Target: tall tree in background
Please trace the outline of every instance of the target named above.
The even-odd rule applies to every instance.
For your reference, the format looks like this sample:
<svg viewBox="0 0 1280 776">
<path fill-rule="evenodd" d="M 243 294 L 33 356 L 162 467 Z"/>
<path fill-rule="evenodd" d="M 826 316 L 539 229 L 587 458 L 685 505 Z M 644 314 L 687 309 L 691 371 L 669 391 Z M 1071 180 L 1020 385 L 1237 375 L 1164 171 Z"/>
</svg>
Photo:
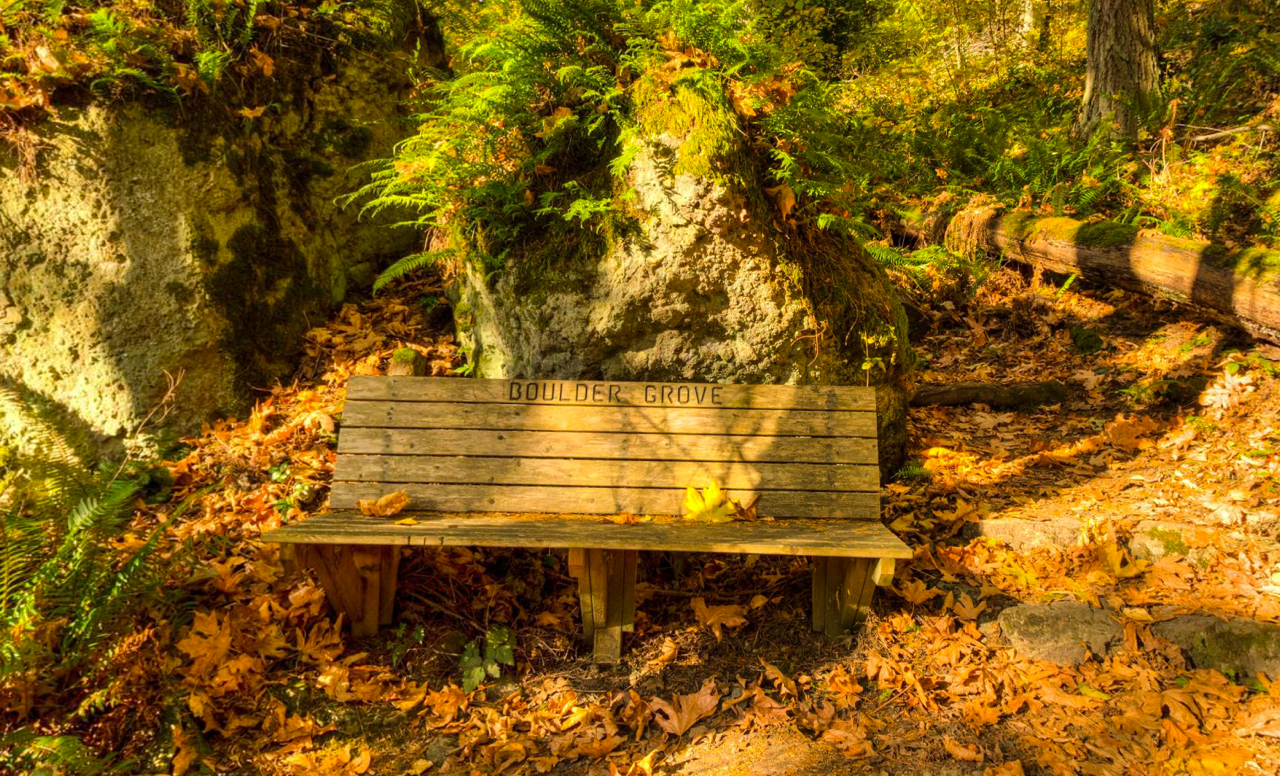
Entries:
<svg viewBox="0 0 1280 776">
<path fill-rule="evenodd" d="M 1089 0 L 1087 27 L 1087 70 L 1083 105 L 1077 124 L 1078 134 L 1087 135 L 1096 130 L 1103 121 L 1112 121 L 1121 137 L 1135 138 L 1139 127 L 1156 115 L 1161 104 L 1154 18 L 1154 0 Z"/>
</svg>

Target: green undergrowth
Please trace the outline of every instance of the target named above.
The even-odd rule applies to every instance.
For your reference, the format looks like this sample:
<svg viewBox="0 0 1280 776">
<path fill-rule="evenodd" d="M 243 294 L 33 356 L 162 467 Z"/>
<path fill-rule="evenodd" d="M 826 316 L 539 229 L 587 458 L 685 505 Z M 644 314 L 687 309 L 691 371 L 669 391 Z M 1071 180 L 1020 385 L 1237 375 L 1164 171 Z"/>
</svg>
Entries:
<svg viewBox="0 0 1280 776">
<path fill-rule="evenodd" d="M 1279 134 L 1247 128 L 1280 123 L 1280 6 L 1269 0 L 1175 0 L 1157 4 L 1157 48 L 1162 54 L 1162 90 L 1169 106 L 1161 119 L 1144 129 L 1135 145 L 1112 140 L 1105 130 L 1083 139 L 1073 132 L 1084 89 L 1085 4 L 1053 4 L 1049 25 L 1025 38 L 1018 31 L 1023 4 L 1002 7 L 976 3 L 922 4 L 888 1 L 872 26 L 858 35 L 845 61 L 850 83 L 843 100 L 871 205 L 899 209 L 959 208 L 970 202 L 996 202 L 1040 216 L 1104 217 L 1128 229 L 1155 229 L 1170 235 L 1216 241 L 1231 247 L 1280 244 L 1280 167 L 1275 160 Z M 1244 127 L 1245 131 L 1208 140 L 1194 139 L 1217 130 Z"/>
<path fill-rule="evenodd" d="M 468 6 L 441 15 L 446 34 L 456 47 L 452 71 L 425 82 L 416 132 L 360 193 L 367 209 L 408 208 L 417 215 L 407 224 L 430 231 L 435 249 L 400 262 L 385 273 L 380 283 L 433 262 L 468 260 L 489 272 L 528 252 L 528 236 L 553 245 L 590 244 L 593 235 L 606 242 L 634 233 L 640 214 L 627 175 L 640 153 L 670 153 L 669 174 L 693 174 L 743 191 L 755 212 L 841 236 L 869 232 L 861 216 L 855 149 L 848 144 L 837 84 L 798 58 L 769 25 L 777 21 L 754 4 L 727 0 L 626 1 L 620 0 L 527 0 L 487 15 Z"/>
</svg>

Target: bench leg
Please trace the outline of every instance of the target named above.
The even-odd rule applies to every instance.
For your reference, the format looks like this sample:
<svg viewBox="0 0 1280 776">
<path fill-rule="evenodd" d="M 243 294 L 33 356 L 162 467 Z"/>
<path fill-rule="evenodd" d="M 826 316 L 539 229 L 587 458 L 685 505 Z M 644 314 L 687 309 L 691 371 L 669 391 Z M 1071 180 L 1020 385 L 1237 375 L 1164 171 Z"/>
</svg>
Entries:
<svg viewBox="0 0 1280 776">
<path fill-rule="evenodd" d="M 399 548 L 383 546 L 347 545 L 314 545 L 296 545 L 295 558 L 299 567 L 314 569 L 330 603 L 350 624 L 353 635 L 363 637 L 375 635 L 380 625 L 390 623 L 395 590 Z"/>
<path fill-rule="evenodd" d="M 594 660 L 603 663 L 614 663 L 620 659 L 622 632 L 634 630 L 635 587 L 637 552 L 624 550 L 571 549 L 569 555 L 569 571 L 578 581 L 584 632 L 592 646 Z"/>
<path fill-rule="evenodd" d="M 816 557 L 812 559 L 813 569 L 813 630 L 824 632 L 830 637 L 846 633 L 866 616 L 877 581 L 879 572 L 883 576 L 883 566 L 876 559 L 831 557 Z"/>
</svg>

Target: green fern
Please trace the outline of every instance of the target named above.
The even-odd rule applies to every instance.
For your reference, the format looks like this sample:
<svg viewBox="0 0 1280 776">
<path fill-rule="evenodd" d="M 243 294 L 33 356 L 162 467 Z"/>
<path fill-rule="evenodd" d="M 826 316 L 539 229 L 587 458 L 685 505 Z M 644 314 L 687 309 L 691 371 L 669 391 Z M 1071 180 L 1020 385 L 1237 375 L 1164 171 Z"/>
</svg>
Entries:
<svg viewBox="0 0 1280 776">
<path fill-rule="evenodd" d="M 374 282 L 373 291 L 377 293 L 390 283 L 415 271 L 430 266 L 435 266 L 446 263 L 456 256 L 456 251 L 448 249 L 414 254 L 401 258 L 383 271 Z"/>
</svg>

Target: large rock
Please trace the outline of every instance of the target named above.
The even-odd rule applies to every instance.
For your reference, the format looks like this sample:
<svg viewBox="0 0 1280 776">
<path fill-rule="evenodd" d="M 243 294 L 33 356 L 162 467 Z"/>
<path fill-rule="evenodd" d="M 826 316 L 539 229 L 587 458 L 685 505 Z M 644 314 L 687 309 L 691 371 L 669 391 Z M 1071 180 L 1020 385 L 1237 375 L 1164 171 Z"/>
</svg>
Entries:
<svg viewBox="0 0 1280 776">
<path fill-rule="evenodd" d="M 368 279 L 373 264 L 405 254 L 413 235 L 391 231 L 334 202 L 359 184 L 352 165 L 388 155 L 403 131 L 394 118 L 409 84 L 403 66 L 379 65 L 369 56 L 335 64 L 319 55 L 314 61 L 281 68 L 276 79 L 289 79 L 265 113 L 251 120 L 234 115 L 227 106 L 206 106 L 182 114 L 174 104 L 133 103 L 65 109 L 34 129 L 42 147 L 35 175 L 24 181 L 14 158 L 0 159 L 0 381 L 26 398 L 60 409 L 68 423 L 101 442 L 117 442 L 130 436 L 166 390 L 169 378 L 183 377 L 168 423 L 179 430 L 191 429 L 207 418 L 244 409 L 248 386 L 264 387 L 291 367 L 305 331 L 348 293 L 354 277 Z"/>
<path fill-rule="evenodd" d="M 1023 604 L 1003 610 L 998 617 L 1001 634 L 1015 650 L 1031 658 L 1048 661 L 1064 667 L 1077 665 L 1085 661 L 1090 654 L 1100 657 L 1108 655 L 1123 642 L 1123 630 L 1117 620 L 1107 612 L 1077 601 L 1059 601 L 1046 604 Z"/>
<path fill-rule="evenodd" d="M 905 440 L 905 395 L 902 389 L 909 364 L 905 315 L 884 274 L 855 246 L 849 245 L 838 261 L 837 275 L 816 278 L 817 270 L 786 251 L 787 242 L 802 239 L 777 228 L 746 194 L 705 177 L 675 170 L 682 144 L 667 134 L 645 143 L 631 164 L 628 181 L 636 196 L 638 233 L 568 247 L 553 239 L 534 239 L 493 278 L 474 266 L 466 271 L 455 308 L 459 337 L 479 376 L 767 383 L 865 384 L 864 360 L 878 359 L 885 369 L 873 368 L 880 403 L 882 468 L 892 471 L 900 464 Z"/>
<path fill-rule="evenodd" d="M 1188 615 L 1153 624 L 1152 631 L 1155 635 L 1172 642 L 1183 649 L 1195 667 L 1216 670 L 1231 675 L 1243 683 L 1261 672 L 1273 678 L 1280 675 L 1280 625 L 1243 619 L 1226 621 L 1207 615 Z"/>
</svg>

